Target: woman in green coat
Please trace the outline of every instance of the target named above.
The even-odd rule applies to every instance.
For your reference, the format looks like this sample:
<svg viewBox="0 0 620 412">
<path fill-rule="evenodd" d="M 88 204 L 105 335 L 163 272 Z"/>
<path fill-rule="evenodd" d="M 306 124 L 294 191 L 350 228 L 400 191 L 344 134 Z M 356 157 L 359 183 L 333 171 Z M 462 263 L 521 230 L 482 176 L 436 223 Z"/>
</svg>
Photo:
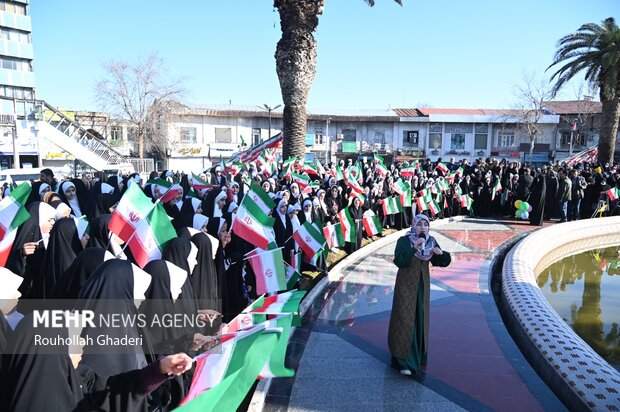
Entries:
<svg viewBox="0 0 620 412">
<path fill-rule="evenodd" d="M 396 245 L 394 262 L 399 269 L 397 273 L 394 291 L 393 303 L 388 335 L 388 344 L 392 357 L 392 365 L 404 375 L 420 375 L 427 359 L 430 303 L 430 282 L 429 261 L 435 266 L 445 267 L 449 265 L 451 259 L 449 253 L 442 250 L 435 239 L 429 235 L 430 221 L 426 215 L 419 214 L 414 219 L 410 232 L 398 240 Z"/>
</svg>

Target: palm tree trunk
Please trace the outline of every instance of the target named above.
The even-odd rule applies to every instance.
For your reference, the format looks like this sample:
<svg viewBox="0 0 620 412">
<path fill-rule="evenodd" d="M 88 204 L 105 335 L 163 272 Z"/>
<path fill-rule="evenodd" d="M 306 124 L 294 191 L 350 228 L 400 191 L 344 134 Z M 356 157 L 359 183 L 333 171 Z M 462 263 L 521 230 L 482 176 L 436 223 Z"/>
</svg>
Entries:
<svg viewBox="0 0 620 412">
<path fill-rule="evenodd" d="M 318 16 L 322 14 L 325 0 L 275 0 L 274 5 L 278 10 L 280 17 L 282 37 L 278 43 L 275 55 L 277 75 L 279 79 L 284 106 L 283 115 L 283 158 L 286 159 L 290 156 L 303 156 L 305 152 L 305 137 L 307 126 L 306 106 L 308 93 L 314 79 L 316 70 L 317 46 L 313 33 L 318 25 Z"/>
<path fill-rule="evenodd" d="M 620 116 L 620 97 L 617 92 L 614 99 L 604 99 L 603 93 L 600 94 L 602 106 L 602 117 L 599 140 L 598 147 L 598 160 L 603 164 L 613 162 L 616 142 L 616 138 L 618 130 L 618 120 Z"/>
</svg>

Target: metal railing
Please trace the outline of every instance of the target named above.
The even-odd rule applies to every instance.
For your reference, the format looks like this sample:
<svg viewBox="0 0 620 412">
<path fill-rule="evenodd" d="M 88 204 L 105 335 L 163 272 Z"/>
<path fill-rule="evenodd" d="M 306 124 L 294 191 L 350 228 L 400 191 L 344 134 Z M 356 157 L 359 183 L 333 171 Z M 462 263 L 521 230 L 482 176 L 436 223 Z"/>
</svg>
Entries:
<svg viewBox="0 0 620 412">
<path fill-rule="evenodd" d="M 111 165 L 119 165 L 124 163 L 128 163 L 128 159 L 113 149 L 107 141 L 98 138 L 80 125 L 69 118 L 63 113 L 43 100 L 39 100 L 37 103 L 41 110 L 48 110 L 53 113 L 48 120 L 42 119 L 69 137 L 75 140 L 90 151 Z"/>
</svg>

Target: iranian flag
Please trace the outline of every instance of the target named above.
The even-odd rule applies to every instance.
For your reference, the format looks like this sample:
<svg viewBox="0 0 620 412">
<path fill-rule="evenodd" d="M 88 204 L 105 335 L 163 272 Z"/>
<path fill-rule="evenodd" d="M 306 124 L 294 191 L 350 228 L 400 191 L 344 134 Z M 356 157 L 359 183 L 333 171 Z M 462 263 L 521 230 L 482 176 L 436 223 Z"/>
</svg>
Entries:
<svg viewBox="0 0 620 412">
<path fill-rule="evenodd" d="M 351 216 L 349 212 L 348 208 L 343 208 L 338 214 L 339 220 L 340 218 L 340 223 L 344 237 L 345 242 L 353 243 L 356 242 L 356 225 L 354 220 Z"/>
<path fill-rule="evenodd" d="M 319 160 L 317 158 L 316 160 L 316 167 L 320 177 L 325 175 L 325 170 L 323 166 Z"/>
<path fill-rule="evenodd" d="M 371 209 L 363 213 L 363 224 L 366 232 L 369 237 L 371 237 L 377 234 L 382 233 L 382 227 L 377 217 Z"/>
<path fill-rule="evenodd" d="M 293 289 L 297 283 L 301 278 L 301 272 L 292 265 L 287 264 L 289 263 L 284 262 L 286 270 L 286 281 L 287 285 L 286 289 L 289 290 Z M 301 263 L 301 256 L 297 256 L 297 260 Z"/>
<path fill-rule="evenodd" d="M 412 207 L 412 193 L 410 188 L 408 188 L 406 192 L 406 193 L 399 195 L 400 201 L 402 206 L 405 207 Z"/>
<path fill-rule="evenodd" d="M 494 199 L 497 194 L 497 193 L 502 191 L 502 187 L 499 178 L 497 178 L 492 190 L 492 195 L 491 197 L 493 201 Z"/>
<path fill-rule="evenodd" d="M 262 296 L 257 299 L 252 306 L 245 309 L 244 313 L 271 315 L 286 314 L 299 314 L 299 309 L 300 303 L 306 293 L 306 291 L 293 290 L 272 296 Z"/>
<path fill-rule="evenodd" d="M 4 239 L 7 235 L 18 227 L 31 217 L 25 206 L 25 204 L 31 192 L 31 186 L 27 183 L 22 183 L 10 192 L 9 196 L 3 198 L 0 202 L 0 241 Z"/>
<path fill-rule="evenodd" d="M 356 194 L 361 194 L 363 193 L 363 189 L 359 184 L 357 180 L 353 174 L 349 173 L 347 177 L 346 182 L 347 186 L 351 188 L 353 192 L 358 193 Z"/>
<path fill-rule="evenodd" d="M 619 198 L 619 193 L 618 189 L 614 187 L 606 191 L 610 201 L 613 201 Z"/>
<path fill-rule="evenodd" d="M 344 180 L 344 176 L 341 167 L 338 165 L 335 166 L 335 167 L 330 170 L 330 173 L 337 181 Z"/>
<path fill-rule="evenodd" d="M 442 191 L 446 191 L 450 189 L 449 184 L 446 178 L 440 177 L 437 180 L 437 184 L 438 188 Z"/>
<path fill-rule="evenodd" d="M 395 196 L 394 196 L 383 199 L 382 202 L 384 215 L 389 215 L 396 214 L 402 212 L 402 206 L 399 198 Z"/>
<path fill-rule="evenodd" d="M 382 162 L 377 162 L 375 165 L 375 171 L 385 178 L 386 175 L 388 170 L 387 169 Z"/>
<path fill-rule="evenodd" d="M 264 251 L 259 249 L 255 249 L 246 255 L 254 272 L 256 279 L 256 284 L 257 294 L 273 293 L 282 290 L 287 290 L 284 262 L 281 248 L 275 248 Z"/>
<path fill-rule="evenodd" d="M 342 226 L 338 224 L 333 225 L 330 223 L 323 228 L 323 232 L 329 248 L 332 249 L 336 247 L 343 247 L 345 242 L 344 238 Z"/>
<path fill-rule="evenodd" d="M 270 162 L 269 163 L 265 163 L 262 167 L 261 165 L 262 170 L 261 171 L 265 176 L 270 177 L 277 171 L 277 167 L 274 163 Z"/>
<path fill-rule="evenodd" d="M 266 320 L 266 328 L 270 330 L 282 330 L 275 345 L 259 374 L 260 379 L 266 378 L 291 377 L 295 374 L 294 370 L 287 368 L 285 365 L 286 354 L 292 327 L 293 316 L 288 313 L 283 315 L 279 315 L 272 319 Z"/>
<path fill-rule="evenodd" d="M 506 189 L 502 191 L 501 205 L 503 205 L 508 201 L 508 197 L 510 193 L 510 190 L 508 189 Z"/>
<path fill-rule="evenodd" d="M 237 218 L 233 221 L 231 230 L 238 236 L 254 245 L 264 250 L 266 250 L 270 242 L 274 242 L 275 236 L 273 227 L 274 223 L 274 218 L 268 216 L 254 200 L 249 196 L 245 196 L 239 206 L 237 214 Z"/>
<path fill-rule="evenodd" d="M 442 172 L 444 176 L 447 175 L 448 170 L 449 170 L 447 166 L 442 162 L 439 162 L 436 167 L 436 169 Z"/>
<path fill-rule="evenodd" d="M 313 174 L 317 176 L 319 176 L 319 172 L 317 168 L 315 163 L 307 162 L 303 163 L 302 172 L 305 172 L 309 174 Z"/>
<path fill-rule="evenodd" d="M 0 267 L 5 267 L 7 261 L 12 248 L 13 243 L 15 239 L 17 233 L 17 229 L 14 229 L 9 232 L 5 234 L 4 238 L 0 242 Z"/>
<path fill-rule="evenodd" d="M 384 164 L 384 158 L 381 156 L 377 154 L 373 154 L 374 163 L 376 164 L 379 163 Z"/>
<path fill-rule="evenodd" d="M 230 170 L 230 174 L 234 177 L 236 177 L 238 173 L 242 170 L 244 165 L 243 163 L 234 161 L 226 168 L 229 170 Z"/>
<path fill-rule="evenodd" d="M 397 194 L 402 195 L 404 194 L 408 191 L 409 187 L 408 186 L 405 182 L 400 179 L 393 183 L 392 182 L 392 187 Z"/>
<path fill-rule="evenodd" d="M 263 211 L 265 215 L 268 215 L 271 210 L 276 206 L 269 196 L 260 185 L 256 181 L 252 181 L 250 191 L 245 195 L 250 197 L 259 208 Z"/>
<path fill-rule="evenodd" d="M 267 333 L 264 323 L 246 330 L 222 336 L 220 345 L 195 358 L 196 364 L 189 392 L 177 410 L 182 412 L 236 410 L 245 398 L 275 347 L 279 338 L 278 333 Z"/>
<path fill-rule="evenodd" d="M 463 176 L 464 171 L 463 167 L 459 167 L 454 173 L 455 173 L 455 175 Z"/>
<path fill-rule="evenodd" d="M 153 204 L 137 185 L 131 185 L 120 200 L 108 226 L 109 230 L 121 238 L 129 247 L 139 267 L 143 268 L 149 261 L 161 258 L 164 245 L 171 239 L 177 237 L 176 231 L 173 227 L 169 218 L 160 202 Z"/>
<path fill-rule="evenodd" d="M 194 189 L 198 191 L 205 189 L 211 189 L 218 186 L 209 184 L 207 181 L 202 179 L 198 176 L 193 173 L 191 173 L 191 183 Z"/>
<path fill-rule="evenodd" d="M 401 169 L 401 175 L 405 177 L 410 177 L 415 175 L 416 171 L 416 167 L 414 166 L 409 166 Z"/>
<path fill-rule="evenodd" d="M 459 198 L 460 201 L 462 206 L 463 207 L 469 210 L 470 210 L 473 204 L 473 200 L 470 196 L 466 195 L 461 195 Z"/>
<path fill-rule="evenodd" d="M 310 258 L 314 257 L 322 248 L 326 241 L 320 230 L 307 221 L 306 221 L 293 233 L 293 238 L 301 248 L 305 254 Z"/>
<path fill-rule="evenodd" d="M 440 207 L 435 200 L 430 200 L 432 201 L 428 202 L 428 208 L 432 215 L 434 216 L 440 212 L 441 211 Z"/>
<path fill-rule="evenodd" d="M 310 182 L 310 178 L 301 174 L 299 174 L 292 172 L 292 177 L 293 181 L 299 185 L 300 189 L 303 189 L 308 186 Z"/>
<path fill-rule="evenodd" d="M 425 197 L 417 197 L 416 200 L 416 204 L 417 210 L 421 211 L 428 210 L 427 202 Z"/>
</svg>

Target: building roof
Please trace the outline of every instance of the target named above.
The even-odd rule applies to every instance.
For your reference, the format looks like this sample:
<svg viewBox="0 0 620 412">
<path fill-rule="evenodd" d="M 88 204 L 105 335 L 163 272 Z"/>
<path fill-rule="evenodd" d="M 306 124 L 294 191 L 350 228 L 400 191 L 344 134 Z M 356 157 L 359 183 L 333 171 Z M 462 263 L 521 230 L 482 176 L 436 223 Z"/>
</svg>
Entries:
<svg viewBox="0 0 620 412">
<path fill-rule="evenodd" d="M 415 109 L 399 108 L 395 108 L 397 109 L 392 109 L 393 112 L 400 117 L 422 117 L 424 116 L 420 110 L 413 108 Z"/>
<path fill-rule="evenodd" d="M 602 112 L 602 106 L 601 102 L 588 100 L 575 100 L 571 101 L 553 101 L 545 102 L 545 107 L 555 114 L 561 115 L 564 114 L 585 114 L 589 113 L 593 114 Z"/>
<path fill-rule="evenodd" d="M 399 118 L 390 109 L 360 109 L 356 110 L 342 109 L 323 109 L 307 108 L 306 112 L 309 120 L 326 120 L 329 118 L 334 121 L 393 121 Z M 192 114 L 212 116 L 231 117 L 269 117 L 269 112 L 260 106 L 223 104 L 200 104 L 184 108 L 185 114 Z M 272 118 L 282 118 L 282 107 L 271 112 Z"/>
</svg>

